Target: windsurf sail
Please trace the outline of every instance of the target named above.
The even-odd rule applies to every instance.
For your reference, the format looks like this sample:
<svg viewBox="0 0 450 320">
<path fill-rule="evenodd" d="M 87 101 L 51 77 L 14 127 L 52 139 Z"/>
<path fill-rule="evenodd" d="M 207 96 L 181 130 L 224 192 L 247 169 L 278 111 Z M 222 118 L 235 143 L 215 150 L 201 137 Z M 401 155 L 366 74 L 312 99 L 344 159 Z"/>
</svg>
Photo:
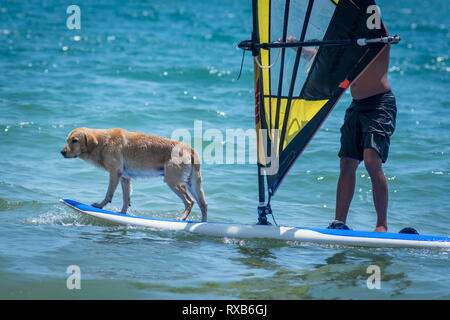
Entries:
<svg viewBox="0 0 450 320">
<path fill-rule="evenodd" d="M 245 50 L 251 50 L 254 58 L 255 115 L 257 134 L 259 201 L 260 222 L 264 224 L 265 214 L 271 213 L 270 199 L 276 192 L 287 173 L 320 127 L 343 93 L 377 56 L 387 43 L 397 43 L 400 39 L 396 36 L 388 36 L 381 20 L 380 11 L 373 0 L 253 0 L 253 26 L 252 39 L 241 42 L 238 46 Z M 267 186 L 268 202 L 266 198 L 265 184 Z"/>
</svg>

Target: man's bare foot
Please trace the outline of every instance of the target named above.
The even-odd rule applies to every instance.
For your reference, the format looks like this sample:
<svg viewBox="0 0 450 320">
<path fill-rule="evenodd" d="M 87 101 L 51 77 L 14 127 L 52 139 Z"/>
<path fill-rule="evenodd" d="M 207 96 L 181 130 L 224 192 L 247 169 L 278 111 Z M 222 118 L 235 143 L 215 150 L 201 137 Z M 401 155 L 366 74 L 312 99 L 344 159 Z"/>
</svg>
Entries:
<svg viewBox="0 0 450 320">
<path fill-rule="evenodd" d="M 383 226 L 378 226 L 373 230 L 376 232 L 387 232 L 387 228 Z"/>
</svg>

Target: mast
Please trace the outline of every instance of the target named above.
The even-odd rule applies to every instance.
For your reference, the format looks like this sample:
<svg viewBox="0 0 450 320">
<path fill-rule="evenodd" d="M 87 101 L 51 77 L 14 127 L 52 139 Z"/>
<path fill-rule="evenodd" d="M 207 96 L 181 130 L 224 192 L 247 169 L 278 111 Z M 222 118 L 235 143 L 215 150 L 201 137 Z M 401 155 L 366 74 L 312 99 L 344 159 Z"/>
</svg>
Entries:
<svg viewBox="0 0 450 320">
<path fill-rule="evenodd" d="M 270 203 L 267 207 L 265 193 L 265 178 L 264 171 L 265 161 L 263 151 L 267 148 L 264 144 L 264 136 L 261 130 L 267 130 L 267 125 L 263 121 L 262 115 L 264 111 L 262 102 L 263 96 L 262 79 L 262 74 L 261 70 L 258 66 L 256 61 L 261 59 L 259 54 L 260 50 L 258 50 L 251 44 L 255 43 L 259 43 L 258 20 L 258 0 L 252 0 L 253 22 L 252 40 L 246 42 L 251 45 L 252 55 L 254 59 L 254 85 L 255 91 L 254 95 L 255 107 L 255 120 L 257 143 L 257 170 L 258 192 L 258 205 L 257 209 L 258 215 L 258 224 L 264 225 L 269 224 L 266 216 L 270 210 Z"/>
</svg>

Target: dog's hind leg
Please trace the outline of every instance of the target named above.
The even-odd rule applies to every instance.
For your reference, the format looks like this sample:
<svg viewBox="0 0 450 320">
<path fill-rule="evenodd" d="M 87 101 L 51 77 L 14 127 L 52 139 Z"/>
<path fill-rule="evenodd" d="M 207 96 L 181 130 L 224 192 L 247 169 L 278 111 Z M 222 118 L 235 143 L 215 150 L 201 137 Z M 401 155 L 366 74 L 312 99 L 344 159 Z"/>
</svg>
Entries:
<svg viewBox="0 0 450 320">
<path fill-rule="evenodd" d="M 123 200 L 123 205 L 121 211 L 121 213 L 126 214 L 129 207 L 130 207 L 131 203 L 130 204 L 131 198 L 131 179 L 127 178 L 121 177 L 120 181 L 121 181 L 122 190 Z"/>
<path fill-rule="evenodd" d="M 168 185 L 183 201 L 185 205 L 185 209 L 181 217 L 178 218 L 178 220 L 186 220 L 191 211 L 194 204 L 194 200 L 190 196 L 193 195 L 195 200 L 198 195 L 193 193 L 189 194 L 187 188 L 190 188 L 189 180 L 192 173 L 192 164 L 183 162 L 184 160 L 191 161 L 190 159 L 184 159 L 176 158 L 171 160 L 165 165 L 164 172 L 164 180 Z M 202 221 L 206 221 L 206 211 L 204 212 L 202 208 Z"/>
<path fill-rule="evenodd" d="M 173 192 L 182 200 L 185 206 L 185 209 L 180 217 L 177 218 L 177 220 L 186 220 L 190 213 L 193 207 L 194 203 L 193 199 L 188 194 L 186 189 L 183 185 L 179 184 L 180 185 L 174 185 L 168 184 L 168 185 Z"/>
<path fill-rule="evenodd" d="M 190 193 L 194 198 L 199 206 L 201 210 L 202 216 L 202 221 L 206 222 L 207 220 L 207 204 L 204 193 L 202 185 L 202 178 L 200 172 L 199 166 L 194 165 L 190 179 L 187 185 L 187 187 Z"/>
<path fill-rule="evenodd" d="M 121 173 L 116 171 L 114 172 L 110 172 L 109 179 L 109 185 L 107 191 L 107 192 L 103 201 L 99 203 L 93 203 L 92 206 L 98 208 L 103 208 L 106 204 L 111 202 L 115 191 L 119 182 L 120 176 L 121 178 Z"/>
</svg>

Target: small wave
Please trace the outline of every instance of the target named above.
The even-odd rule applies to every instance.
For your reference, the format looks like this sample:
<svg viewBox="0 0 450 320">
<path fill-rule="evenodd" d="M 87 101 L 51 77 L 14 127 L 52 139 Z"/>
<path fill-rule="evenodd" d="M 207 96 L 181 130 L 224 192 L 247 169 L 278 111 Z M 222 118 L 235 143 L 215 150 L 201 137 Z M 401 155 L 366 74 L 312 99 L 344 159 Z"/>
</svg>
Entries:
<svg viewBox="0 0 450 320">
<path fill-rule="evenodd" d="M 24 223 L 37 226 L 42 225 L 48 225 L 71 226 L 105 226 L 105 227 L 118 225 L 108 222 L 92 217 L 76 213 L 70 210 L 69 211 L 59 206 L 54 206 L 53 208 L 41 214 L 27 218 Z"/>
<path fill-rule="evenodd" d="M 29 206 L 34 206 L 40 203 L 37 201 L 13 201 L 2 199 L 0 199 L 0 211 L 8 211 L 17 209 L 22 207 Z"/>
<path fill-rule="evenodd" d="M 58 207 L 54 207 L 51 211 L 48 211 L 39 215 L 30 217 L 25 220 L 26 224 L 37 225 L 60 225 L 64 226 L 73 225 L 78 225 L 76 226 L 82 225 L 78 220 L 78 216 L 74 213 L 70 213 L 65 211 Z"/>
<path fill-rule="evenodd" d="M 159 21 L 161 20 L 160 16 L 156 7 L 157 6 L 148 6 L 144 9 L 132 8 L 131 9 L 127 8 L 123 8 L 123 10 L 121 10 L 116 14 L 120 17 L 134 21 L 138 20 L 154 22 Z"/>
<path fill-rule="evenodd" d="M 240 246 L 244 246 L 246 245 L 246 241 L 241 239 L 233 238 L 224 237 L 223 239 L 223 243 L 226 244 L 234 244 Z"/>
<path fill-rule="evenodd" d="M 156 83 L 160 84 L 165 83 L 173 83 L 182 84 L 193 83 L 198 85 L 207 83 L 211 85 L 219 81 L 228 81 L 234 77 L 232 70 L 210 66 L 205 67 L 183 66 L 173 67 L 171 68 L 166 66 L 167 61 L 164 61 L 164 64 L 159 68 L 157 67 L 153 70 L 147 70 L 143 68 L 131 67 L 128 65 L 116 65 L 104 70 L 97 72 L 100 76 L 129 79 Z"/>
</svg>

